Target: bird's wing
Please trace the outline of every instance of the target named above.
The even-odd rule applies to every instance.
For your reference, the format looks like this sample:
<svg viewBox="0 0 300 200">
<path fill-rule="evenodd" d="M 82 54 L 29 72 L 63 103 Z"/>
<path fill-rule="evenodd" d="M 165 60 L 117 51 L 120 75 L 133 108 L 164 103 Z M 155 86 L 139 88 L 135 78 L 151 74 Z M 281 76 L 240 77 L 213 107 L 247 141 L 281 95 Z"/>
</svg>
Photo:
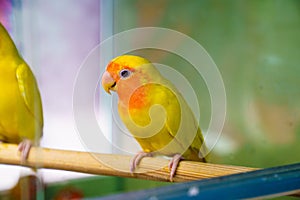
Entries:
<svg viewBox="0 0 300 200">
<path fill-rule="evenodd" d="M 204 143 L 204 140 L 198 123 L 191 109 L 187 103 L 184 98 L 176 88 L 172 88 L 173 92 L 176 96 L 174 95 L 170 100 L 170 98 L 166 101 L 170 101 L 167 109 L 169 109 L 169 116 L 170 116 L 166 122 L 166 126 L 169 134 L 173 136 L 176 141 L 178 141 L 184 149 L 189 148 L 189 152 L 187 157 L 194 156 L 190 154 L 195 154 L 197 156 L 201 147 Z"/>
<path fill-rule="evenodd" d="M 30 114 L 34 117 L 40 126 L 41 127 L 43 127 L 43 117 L 41 99 L 36 80 L 32 72 L 25 62 L 24 62 L 18 66 L 16 71 L 16 75 L 18 83 L 20 93 Z"/>
</svg>

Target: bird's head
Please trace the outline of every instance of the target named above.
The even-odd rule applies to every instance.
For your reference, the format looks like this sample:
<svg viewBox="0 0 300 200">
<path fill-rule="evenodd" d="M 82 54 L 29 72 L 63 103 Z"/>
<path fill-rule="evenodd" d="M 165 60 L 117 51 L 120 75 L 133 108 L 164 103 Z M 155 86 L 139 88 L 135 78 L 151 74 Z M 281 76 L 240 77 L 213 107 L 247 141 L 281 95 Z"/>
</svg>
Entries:
<svg viewBox="0 0 300 200">
<path fill-rule="evenodd" d="M 111 60 L 106 69 L 106 70 L 102 76 L 102 85 L 105 91 L 110 94 L 110 91 L 120 92 L 117 90 L 122 90 L 135 87 L 142 84 L 145 83 L 153 78 L 153 76 L 159 76 L 159 73 L 153 65 L 146 59 L 138 56 L 130 55 L 122 55 Z"/>
</svg>

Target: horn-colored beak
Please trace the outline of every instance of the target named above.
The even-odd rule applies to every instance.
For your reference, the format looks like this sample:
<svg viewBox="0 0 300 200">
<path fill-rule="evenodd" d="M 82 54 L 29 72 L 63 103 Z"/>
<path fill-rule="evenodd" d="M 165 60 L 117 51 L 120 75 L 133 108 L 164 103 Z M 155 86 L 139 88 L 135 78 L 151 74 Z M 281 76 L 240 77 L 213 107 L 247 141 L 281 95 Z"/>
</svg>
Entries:
<svg viewBox="0 0 300 200">
<path fill-rule="evenodd" d="M 102 86 L 107 93 L 111 94 L 110 91 L 111 90 L 113 90 L 113 92 L 116 85 L 116 82 L 112 77 L 109 72 L 105 71 L 102 76 Z"/>
</svg>

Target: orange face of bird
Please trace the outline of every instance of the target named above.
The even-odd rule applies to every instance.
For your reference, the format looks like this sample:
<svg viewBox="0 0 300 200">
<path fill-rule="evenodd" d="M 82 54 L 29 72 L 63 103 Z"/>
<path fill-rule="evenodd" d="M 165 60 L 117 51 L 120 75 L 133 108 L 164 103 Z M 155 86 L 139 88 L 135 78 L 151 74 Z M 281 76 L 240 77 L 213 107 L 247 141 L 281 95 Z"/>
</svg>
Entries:
<svg viewBox="0 0 300 200">
<path fill-rule="evenodd" d="M 107 68 L 102 77 L 102 85 L 106 92 L 110 93 L 110 91 L 113 91 L 118 92 L 118 86 L 121 85 L 122 85 L 123 80 L 129 79 L 127 81 L 127 82 L 131 80 L 132 78 L 132 74 L 135 70 L 131 67 L 127 65 L 123 65 L 126 63 L 120 63 L 115 61 L 111 61 L 108 65 Z"/>
<path fill-rule="evenodd" d="M 139 104 L 135 101 L 143 100 L 143 96 L 147 95 L 146 94 L 147 87 L 143 87 L 153 79 L 152 75 L 155 74 L 155 69 L 152 64 L 149 63 L 149 61 L 140 57 L 128 55 L 123 55 L 125 56 L 120 56 L 114 59 L 108 64 L 107 68 L 102 77 L 102 85 L 105 91 L 109 93 L 112 91 L 117 92 L 120 101 L 127 102 L 131 99 L 131 101 L 134 101 L 137 106 Z M 153 73 L 150 72 L 153 71 Z"/>
</svg>

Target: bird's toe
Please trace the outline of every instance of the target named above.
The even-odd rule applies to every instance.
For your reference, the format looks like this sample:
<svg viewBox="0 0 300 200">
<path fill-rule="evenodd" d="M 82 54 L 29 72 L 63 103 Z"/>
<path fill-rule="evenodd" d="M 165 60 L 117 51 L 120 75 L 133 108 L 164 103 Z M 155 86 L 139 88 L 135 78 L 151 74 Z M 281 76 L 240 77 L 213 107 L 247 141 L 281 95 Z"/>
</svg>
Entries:
<svg viewBox="0 0 300 200">
<path fill-rule="evenodd" d="M 147 157 L 151 157 L 153 156 L 152 153 L 142 152 L 137 153 L 131 160 L 130 163 L 130 171 L 132 174 L 137 167 L 142 159 L 142 158 Z"/>
<path fill-rule="evenodd" d="M 18 150 L 21 154 L 21 163 L 24 163 L 28 157 L 30 150 L 32 146 L 32 142 L 30 140 L 26 139 L 24 139 L 20 144 L 19 142 L 18 149 Z"/>
<path fill-rule="evenodd" d="M 175 154 L 169 163 L 168 168 L 169 166 L 170 174 L 170 181 L 173 182 L 173 178 L 176 172 L 177 166 L 178 168 L 179 162 L 184 158 L 179 154 Z"/>
</svg>

